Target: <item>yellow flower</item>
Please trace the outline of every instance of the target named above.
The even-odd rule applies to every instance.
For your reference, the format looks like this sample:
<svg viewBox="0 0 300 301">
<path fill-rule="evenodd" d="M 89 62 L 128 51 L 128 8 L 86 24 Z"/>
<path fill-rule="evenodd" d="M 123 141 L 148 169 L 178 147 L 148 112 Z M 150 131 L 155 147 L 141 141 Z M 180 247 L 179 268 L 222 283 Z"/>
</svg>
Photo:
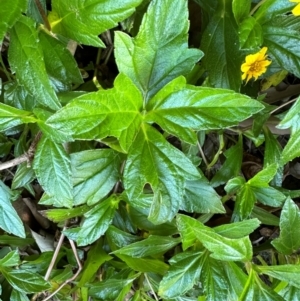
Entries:
<svg viewBox="0 0 300 301">
<path fill-rule="evenodd" d="M 266 72 L 266 67 L 271 64 L 271 61 L 267 60 L 266 57 L 267 47 L 263 47 L 260 51 L 254 54 L 247 55 L 245 60 L 247 61 L 241 65 L 241 71 L 243 72 L 242 79 L 246 79 L 246 84 L 253 76 L 257 81 L 257 78 L 261 75 Z"/>
<path fill-rule="evenodd" d="M 289 0 L 290 2 L 299 3 L 299 4 L 296 5 L 292 11 L 292 14 L 295 16 L 300 16 L 300 4 L 300 0 Z"/>
</svg>

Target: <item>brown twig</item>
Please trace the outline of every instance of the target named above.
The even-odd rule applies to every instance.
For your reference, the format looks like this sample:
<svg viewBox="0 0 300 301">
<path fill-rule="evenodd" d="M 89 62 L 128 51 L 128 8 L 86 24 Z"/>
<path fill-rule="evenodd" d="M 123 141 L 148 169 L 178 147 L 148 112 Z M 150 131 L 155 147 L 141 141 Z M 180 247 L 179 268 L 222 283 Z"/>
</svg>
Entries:
<svg viewBox="0 0 300 301">
<path fill-rule="evenodd" d="M 43 20 L 44 24 L 47 29 L 47 30 L 51 31 L 51 26 L 49 22 L 46 14 L 43 7 L 42 6 L 39 0 L 35 0 L 36 7 L 37 7 L 40 14 Z"/>
<path fill-rule="evenodd" d="M 32 160 L 33 160 L 37 145 L 42 136 L 42 132 L 41 131 L 37 133 L 37 134 L 30 146 L 27 152 L 16 158 L 6 162 L 0 164 L 0 170 L 4 170 L 15 166 L 25 162 L 27 162 L 29 166 Z"/>
</svg>

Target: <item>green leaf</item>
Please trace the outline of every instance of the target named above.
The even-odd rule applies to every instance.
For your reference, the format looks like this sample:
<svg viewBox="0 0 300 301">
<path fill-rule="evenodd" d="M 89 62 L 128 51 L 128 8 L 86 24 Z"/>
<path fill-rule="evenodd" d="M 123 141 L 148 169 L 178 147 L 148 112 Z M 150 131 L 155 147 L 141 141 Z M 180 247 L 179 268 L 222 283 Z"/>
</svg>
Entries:
<svg viewBox="0 0 300 301">
<path fill-rule="evenodd" d="M 150 99 L 164 86 L 169 82 L 180 75 L 184 75 L 191 71 L 194 65 L 203 55 L 201 51 L 197 49 L 188 49 L 188 29 L 189 25 L 188 18 L 187 1 L 183 0 L 153 0 L 149 6 L 147 12 L 144 16 L 138 35 L 134 38 L 129 37 L 126 33 L 116 32 L 115 41 L 115 56 L 119 70 L 129 76 L 142 93 L 145 103 Z"/>
<path fill-rule="evenodd" d="M 41 211 L 41 213 L 47 217 L 50 220 L 56 223 L 58 223 L 66 220 L 66 216 L 69 219 L 79 216 L 80 216 L 87 212 L 90 208 L 89 206 L 85 205 L 81 206 L 75 207 L 74 208 L 62 209 L 50 209 L 45 211 Z"/>
<path fill-rule="evenodd" d="M 224 152 L 224 156 L 226 157 L 226 160 L 222 166 L 217 172 L 214 176 L 211 181 L 211 186 L 216 187 L 229 181 L 231 178 L 238 175 L 241 169 L 243 153 L 243 141 L 242 136 L 240 136 L 238 142 L 233 146 Z M 226 187 L 228 187 L 229 184 L 227 182 Z"/>
<path fill-rule="evenodd" d="M 151 256 L 159 254 L 163 254 L 174 247 L 178 244 L 179 244 L 180 240 L 179 238 L 166 237 L 162 236 L 150 235 L 149 237 L 141 241 L 136 242 L 126 246 L 113 252 L 113 254 L 122 254 L 137 258 Z"/>
<path fill-rule="evenodd" d="M 137 199 L 142 197 L 144 187 L 147 183 L 150 184 L 154 194 L 149 216 L 149 220 L 155 224 L 171 221 L 177 212 L 182 201 L 186 180 L 194 180 L 201 177 L 196 168 L 186 156 L 180 151 L 167 142 L 163 136 L 158 131 L 146 124 L 143 124 L 132 145 L 129 152 L 124 171 L 124 184 L 130 204 L 131 199 Z"/>
<path fill-rule="evenodd" d="M 235 19 L 237 22 L 238 23 L 248 16 L 250 12 L 251 4 L 251 0 L 233 0 L 232 3 L 232 9 Z"/>
<path fill-rule="evenodd" d="M 22 293 L 37 293 L 45 290 L 50 288 L 51 287 L 49 283 L 41 276 L 28 270 L 16 270 L 5 268 L 0 268 L 1 272 L 6 279 L 14 289 Z"/>
<path fill-rule="evenodd" d="M 167 264 L 160 260 L 151 258 L 150 257 L 142 258 L 131 257 L 131 256 L 120 254 L 116 254 L 117 256 L 127 264 L 127 266 L 136 271 L 142 272 L 145 273 L 152 272 L 160 275 L 164 275 L 167 271 L 169 267 Z"/>
<path fill-rule="evenodd" d="M 299 238 L 300 234 L 300 214 L 298 206 L 289 198 L 288 198 L 285 203 L 282 209 L 280 217 L 280 234 L 279 238 L 274 239 L 271 243 L 279 252 L 284 254 L 289 255 L 297 251 L 300 247 L 300 242 Z"/>
<path fill-rule="evenodd" d="M 300 97 L 298 97 L 297 100 L 289 110 L 283 119 L 278 126 L 278 128 L 282 129 L 291 128 L 291 135 L 286 146 L 285 147 L 282 153 L 281 162 L 280 162 L 282 165 L 289 161 L 290 161 L 296 157 L 300 156 L 300 152 L 298 146 L 300 142 L 300 137 L 299 133 L 300 129 L 300 116 L 299 112 L 300 108 Z"/>
<path fill-rule="evenodd" d="M 102 139 L 108 136 L 112 136 L 118 138 L 121 146 L 126 152 L 131 144 L 139 128 L 142 119 L 140 112 L 142 108 L 142 97 L 140 93 L 128 77 L 123 74 L 119 74 L 114 83 L 114 89 L 102 90 L 83 95 L 75 99 L 47 120 L 47 124 L 55 129 L 64 133 L 71 134 L 74 138 L 87 140 Z"/>
<path fill-rule="evenodd" d="M 128 269 L 126 269 L 111 277 L 102 281 L 99 283 L 93 283 L 93 284 L 89 290 L 89 295 L 92 297 L 100 298 L 104 300 L 114 301 L 121 291 L 122 289 L 128 285 L 131 285 L 134 280 L 141 275 L 139 274 L 141 273 L 135 273 L 132 271 Z"/>
<path fill-rule="evenodd" d="M 19 237 L 25 238 L 26 236 L 24 226 L 22 222 L 17 213 L 13 207 L 10 198 L 11 200 L 11 192 L 9 188 L 1 181 L 0 182 L 0 228 L 7 232 L 15 235 Z"/>
<path fill-rule="evenodd" d="M 271 22 L 267 23 L 262 27 L 264 38 L 264 46 L 268 47 L 268 51 L 272 59 L 284 69 L 294 74 L 298 77 L 300 76 L 300 64 L 299 43 L 300 39 L 299 38 L 298 30 L 282 26 L 282 18 L 276 19 L 275 17 Z"/>
<path fill-rule="evenodd" d="M 88 150 L 71 154 L 72 175 L 74 188 L 74 205 L 78 205 L 86 203 L 90 206 L 98 202 L 106 196 L 112 189 L 119 179 L 119 172 L 121 164 L 121 159 L 117 153 L 110 149 L 97 149 L 93 150 Z"/>
<path fill-rule="evenodd" d="M 269 165 L 259 172 L 252 178 L 247 182 L 250 185 L 254 187 L 261 188 L 263 188 L 268 187 L 268 183 L 272 180 L 275 175 L 277 171 L 277 166 L 274 162 L 273 164 Z"/>
<path fill-rule="evenodd" d="M 169 261 L 171 265 L 169 270 L 163 278 L 159 286 L 159 295 L 164 298 L 173 298 L 182 295 L 189 290 L 193 288 L 194 284 L 198 281 L 201 271 L 201 266 L 200 264 L 203 253 L 192 251 L 180 253 L 171 258 Z"/>
<path fill-rule="evenodd" d="M 104 43 L 98 38 L 99 34 L 104 32 L 107 30 L 117 26 L 118 22 L 122 21 L 134 13 L 135 9 L 142 1 L 140 0 L 127 0 L 117 1 L 103 0 L 105 1 L 92 0 L 83 2 L 79 1 L 73 1 L 72 4 L 68 2 L 57 0 L 52 0 L 52 11 L 49 16 L 49 18 L 53 32 L 57 33 L 81 43 L 97 47 L 105 47 Z"/>
<path fill-rule="evenodd" d="M 10 32 L 10 44 L 8 56 L 11 68 L 16 74 L 19 84 L 24 86 L 28 93 L 32 95 L 42 105 L 54 110 L 58 110 L 61 106 L 53 89 L 51 86 L 46 70 L 45 64 L 43 60 L 43 54 L 40 46 L 38 43 L 38 37 L 33 20 L 22 15 Z"/>
<path fill-rule="evenodd" d="M 45 191 L 49 196 L 54 197 L 55 201 L 54 205 L 58 207 L 66 207 L 70 208 L 73 204 L 73 199 L 71 177 L 71 171 L 70 160 L 68 155 L 62 145 L 55 143 L 48 138 L 42 137 L 38 144 L 33 162 L 33 166 L 38 180 L 41 185 Z"/>
<path fill-rule="evenodd" d="M 239 36 L 240 44 L 241 48 L 246 49 L 254 49 L 260 47 L 263 41 L 263 34 L 261 25 L 256 21 L 256 19 L 250 16 L 242 22 L 239 26 Z"/>
<path fill-rule="evenodd" d="M 254 205 L 253 211 L 252 209 L 251 216 L 252 218 L 256 218 L 263 224 L 268 225 L 279 226 L 279 218 L 276 216 L 267 211 L 262 208 L 255 206 Z"/>
<path fill-rule="evenodd" d="M 212 229 L 203 225 L 203 224 L 196 220 L 190 217 L 179 214 L 176 219 L 177 221 L 178 228 L 183 238 L 187 233 L 192 232 L 201 243 L 212 253 L 210 256 L 216 259 L 226 261 L 249 261 L 252 257 L 252 248 L 251 243 L 249 237 L 245 237 L 238 239 L 232 239 L 222 236 L 218 234 Z"/>
<path fill-rule="evenodd" d="M 174 80 L 157 93 L 155 97 L 151 99 L 147 107 L 148 112 L 145 121 L 157 123 L 166 131 L 192 144 L 196 143 L 196 134 L 191 132 L 191 130 L 203 130 L 223 128 L 234 125 L 264 108 L 260 103 L 244 95 L 236 93 L 230 90 L 210 88 L 206 87 L 198 87 L 186 85 L 184 77 L 179 77 Z"/>
<path fill-rule="evenodd" d="M 1 268 L 2 267 L 11 267 L 16 266 L 20 263 L 20 259 L 19 255 L 17 251 L 13 251 L 9 253 L 4 257 L 5 258 L 0 259 L 0 270 Z"/>
<path fill-rule="evenodd" d="M 34 244 L 34 239 L 28 238 L 18 238 L 13 236 L 5 235 L 0 235 L 0 244 L 3 245 L 9 245 L 15 247 L 26 247 L 26 246 Z"/>
<path fill-rule="evenodd" d="M 0 20 L 0 44 L 1 44 L 7 30 L 14 25 L 14 24 L 18 19 L 21 15 L 21 13 L 26 11 L 25 10 L 27 5 L 27 0 L 17 0 L 12 2 L 9 0 L 3 0 L 1 1 Z"/>
<path fill-rule="evenodd" d="M 295 5 L 296 4 L 287 1 L 275 0 L 269 0 L 262 3 L 262 4 L 256 12 L 254 16 L 260 24 L 262 24 L 270 20 L 273 20 L 275 16 L 276 17 L 280 15 L 284 14 L 292 10 L 292 9 Z"/>
<path fill-rule="evenodd" d="M 10 301 L 29 301 L 29 299 L 26 295 L 25 293 L 20 292 L 16 290 L 13 290 L 10 298 Z"/>
<path fill-rule="evenodd" d="M 226 88 L 238 91 L 240 90 L 241 80 L 241 73 L 240 68 L 242 61 L 240 50 L 238 31 L 238 28 L 232 12 L 232 1 L 219 1 L 217 9 L 210 21 L 203 34 L 201 42 L 201 48 L 205 55 L 203 61 L 204 66 L 208 72 L 209 76 L 209 80 L 212 85 L 219 88 Z"/>
<path fill-rule="evenodd" d="M 119 200 L 116 196 L 112 195 L 112 196 L 96 205 L 96 206 L 83 215 L 85 218 L 81 226 L 77 228 L 73 228 L 65 230 L 64 233 L 68 236 L 72 237 L 73 240 L 72 234 L 76 233 L 76 241 L 79 246 L 84 246 L 92 243 L 104 234 L 109 226 L 112 222 L 115 212 L 119 202 Z"/>
<path fill-rule="evenodd" d="M 32 123 L 36 122 L 36 120 L 32 114 L 31 112 L 26 111 L 15 108 L 2 103 L 0 103 L 0 131 L 4 131 L 11 128 L 24 123 Z"/>
<path fill-rule="evenodd" d="M 204 177 L 196 181 L 186 181 L 184 200 L 180 205 L 180 209 L 191 213 L 195 212 L 200 213 L 225 213 L 225 209 L 221 201 L 220 196 L 216 192 L 209 184 L 207 180 Z"/>
<path fill-rule="evenodd" d="M 24 187 L 35 179 L 35 175 L 34 170 L 30 167 L 28 167 L 26 162 L 19 165 L 15 174 L 13 180 L 11 187 L 13 189 Z"/>
<path fill-rule="evenodd" d="M 213 230 L 217 233 L 228 238 L 231 238 L 236 239 L 241 238 L 245 236 L 247 236 L 260 226 L 260 222 L 258 219 L 254 218 L 254 219 L 245 220 L 240 222 L 237 222 L 229 224 L 224 224 L 220 226 L 214 227 Z"/>
<path fill-rule="evenodd" d="M 255 266 L 255 269 L 259 272 L 275 278 L 288 283 L 300 289 L 300 277 L 299 279 L 300 271 L 300 266 L 296 265 L 288 264 L 289 265 L 268 266 Z"/>
<path fill-rule="evenodd" d="M 39 39 L 42 49 L 44 57 L 46 70 L 54 87 L 55 87 L 57 92 L 67 90 L 71 90 L 72 84 L 81 84 L 83 81 L 79 70 L 76 62 L 73 56 L 67 48 L 59 41 L 52 36 L 49 35 L 43 31 L 39 31 Z"/>
<path fill-rule="evenodd" d="M 103 242 L 104 241 L 100 240 L 97 243 L 92 246 L 88 252 L 87 257 L 87 259 L 85 260 L 80 280 L 77 285 L 78 287 L 82 287 L 89 282 L 92 282 L 97 272 L 102 265 L 107 261 L 111 260 L 112 258 L 111 256 L 106 253 L 103 249 Z"/>
<path fill-rule="evenodd" d="M 106 238 L 110 247 L 112 251 L 114 251 L 136 242 L 142 239 L 138 236 L 136 236 L 121 230 L 116 227 L 112 225 L 110 225 L 106 233 Z"/>
</svg>

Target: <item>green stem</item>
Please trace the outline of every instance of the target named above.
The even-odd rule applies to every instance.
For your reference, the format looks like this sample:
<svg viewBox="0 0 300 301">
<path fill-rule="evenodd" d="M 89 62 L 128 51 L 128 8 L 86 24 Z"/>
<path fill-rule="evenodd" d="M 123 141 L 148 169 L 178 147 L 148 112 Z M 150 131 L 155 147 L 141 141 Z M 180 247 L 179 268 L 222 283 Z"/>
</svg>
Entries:
<svg viewBox="0 0 300 301">
<path fill-rule="evenodd" d="M 265 3 L 263 2 L 266 2 L 266 0 L 263 0 L 261 1 L 251 10 L 250 15 L 251 17 L 261 5 Z"/>
<path fill-rule="evenodd" d="M 0 70 L 4 72 L 10 82 L 11 81 L 13 80 L 12 76 L 8 70 L 7 69 L 4 63 L 1 54 L 0 57 L 0 65 L 3 67 L 0 67 Z"/>
<path fill-rule="evenodd" d="M 208 171 L 212 166 L 214 166 L 223 150 L 225 144 L 224 142 L 224 138 L 222 133 L 220 136 L 219 134 L 219 139 L 220 143 L 219 148 L 213 159 L 209 165 L 207 167 Z"/>
</svg>

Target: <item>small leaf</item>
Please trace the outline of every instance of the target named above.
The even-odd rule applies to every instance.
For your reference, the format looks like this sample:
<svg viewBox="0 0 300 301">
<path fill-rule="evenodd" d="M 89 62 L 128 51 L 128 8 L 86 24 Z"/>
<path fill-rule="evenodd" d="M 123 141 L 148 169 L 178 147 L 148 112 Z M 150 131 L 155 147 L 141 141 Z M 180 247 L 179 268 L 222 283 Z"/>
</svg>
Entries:
<svg viewBox="0 0 300 301">
<path fill-rule="evenodd" d="M 115 251 L 113 254 L 118 254 L 127 255 L 138 258 L 143 257 L 151 256 L 164 253 L 170 249 L 176 246 L 180 241 L 180 239 L 176 239 L 171 237 L 158 236 L 154 235 L 150 235 L 149 237 L 144 240 L 137 242 L 133 243 Z"/>
<path fill-rule="evenodd" d="M 115 56 L 119 70 L 128 76 L 142 92 L 146 104 L 163 86 L 180 75 L 184 75 L 191 71 L 195 63 L 202 57 L 203 53 L 197 49 L 188 49 L 188 37 L 187 33 L 189 24 L 188 17 L 187 2 L 183 0 L 153 0 L 150 4 L 141 24 L 139 32 L 135 38 L 130 38 L 126 33 L 116 32 L 115 41 Z"/>
<path fill-rule="evenodd" d="M 249 15 L 251 6 L 251 0 L 233 0 L 232 3 L 232 10 L 235 18 L 238 23 Z"/>
<path fill-rule="evenodd" d="M 93 208 L 84 214 L 85 219 L 81 227 L 68 229 L 64 231 L 67 236 L 77 241 L 78 246 L 84 246 L 92 243 L 102 236 L 106 231 L 109 226 L 112 222 L 115 212 L 119 202 L 119 200 L 116 196 L 112 195 L 111 197 L 103 201 L 98 204 Z M 75 239 L 70 235 L 76 233 Z"/>
<path fill-rule="evenodd" d="M 218 234 L 212 229 L 203 225 L 203 224 L 196 220 L 190 217 L 179 214 L 176 219 L 179 231 L 183 236 L 191 230 L 198 240 L 213 254 L 209 255 L 214 258 L 219 260 L 230 261 L 246 261 L 252 259 L 252 248 L 251 243 L 249 237 L 245 237 L 238 239 L 232 239 L 224 237 Z"/>
<path fill-rule="evenodd" d="M 10 44 L 8 56 L 11 68 L 16 74 L 19 84 L 24 86 L 29 94 L 33 95 L 40 104 L 54 110 L 58 110 L 61 106 L 47 76 L 45 64 L 43 60 L 43 54 L 38 41 L 37 31 L 34 24 L 33 20 L 22 15 L 10 32 Z"/>
<path fill-rule="evenodd" d="M 263 34 L 261 25 L 256 21 L 256 19 L 250 16 L 241 23 L 239 27 L 239 37 L 241 48 L 246 49 L 254 49 L 260 47 L 262 43 L 263 39 Z"/>
<path fill-rule="evenodd" d="M 60 207 L 66 207 L 70 208 L 73 204 L 73 200 L 71 178 L 71 172 L 70 159 L 62 145 L 52 142 L 49 138 L 42 137 L 38 144 L 33 162 L 33 166 L 38 180 L 45 191 L 49 196 L 54 197 L 55 201 L 54 205 Z"/>
<path fill-rule="evenodd" d="M 167 221 L 171 221 L 177 212 L 183 197 L 185 181 L 189 179 L 194 180 L 201 177 L 196 168 L 184 154 L 167 142 L 163 136 L 158 131 L 146 124 L 143 124 L 132 145 L 129 152 L 124 171 L 124 184 L 130 204 L 131 199 L 137 199 L 142 197 L 144 187 L 147 183 L 150 184 L 154 194 L 149 216 L 149 220 L 156 224 L 162 223 Z"/>
<path fill-rule="evenodd" d="M 170 263 L 171 265 L 169 270 L 160 283 L 159 288 L 159 295 L 165 298 L 173 298 L 182 295 L 189 290 L 193 288 L 194 284 L 198 281 L 201 271 L 200 261 L 203 253 L 199 252 L 194 252 L 191 251 L 187 252 L 179 253 L 170 259 Z"/>
<path fill-rule="evenodd" d="M 57 33 L 81 43 L 97 47 L 105 47 L 104 43 L 98 38 L 99 34 L 104 32 L 107 30 L 117 26 L 118 22 L 122 21 L 134 13 L 134 8 L 142 2 L 141 0 L 131 0 L 113 1 L 103 0 L 105 1 L 92 0 L 83 2 L 77 1 L 71 3 L 73 4 L 58 0 L 52 0 L 52 11 L 49 16 L 50 21 L 53 32 Z"/>
<path fill-rule="evenodd" d="M 81 206 L 75 207 L 74 208 L 62 209 L 51 209 L 44 211 L 39 211 L 44 215 L 50 220 L 56 223 L 58 223 L 66 220 L 66 218 L 69 219 L 85 214 L 90 208 L 89 206 L 85 205 Z"/>
<path fill-rule="evenodd" d="M 253 218 L 257 218 L 262 224 L 268 225 L 279 226 L 279 218 L 271 213 L 267 211 L 262 208 L 255 206 L 254 207 L 251 214 L 252 219 Z"/>
<path fill-rule="evenodd" d="M 27 237 L 26 236 L 24 226 L 22 222 L 17 213 L 13 207 L 11 203 L 11 192 L 9 188 L 1 181 L 0 182 L 0 228 L 7 232 L 23 238 Z"/>
<path fill-rule="evenodd" d="M 32 123 L 36 122 L 36 118 L 34 118 L 30 112 L 18 109 L 11 106 L 5 105 L 7 104 L 0 103 L 0 130 L 1 132 L 21 124 L 26 123 Z"/>
<path fill-rule="evenodd" d="M 16 270 L 5 268 L 0 268 L 1 271 L 3 275 L 13 288 L 18 291 L 22 293 L 37 293 L 48 289 L 51 287 L 49 283 L 41 276 L 28 270 Z"/>
<path fill-rule="evenodd" d="M 285 203 L 282 209 L 280 219 L 280 234 L 279 238 L 274 239 L 271 243 L 279 252 L 284 254 L 289 255 L 297 251 L 300 247 L 300 242 L 299 238 L 300 234 L 300 214 L 298 206 L 289 198 L 288 198 Z"/>
<path fill-rule="evenodd" d="M 0 20 L 1 20 L 0 25 L 0 44 L 1 44 L 7 30 L 14 25 L 14 24 L 21 15 L 22 12 L 25 12 L 27 4 L 27 0 L 17 0 L 12 2 L 9 0 L 3 0 L 1 1 Z"/>
<path fill-rule="evenodd" d="M 44 31 L 40 31 L 39 34 L 40 44 L 43 52 L 45 63 L 46 70 L 49 76 L 52 83 L 56 89 L 57 92 L 67 90 L 71 90 L 72 84 L 81 84 L 83 81 L 79 70 L 76 62 L 74 58 L 68 49 L 59 41 L 52 36 L 48 35 Z"/>
<path fill-rule="evenodd" d="M 20 259 L 19 255 L 17 251 L 13 251 L 9 253 L 4 257 L 5 258 L 0 259 L 0 266 L 3 267 L 11 267 L 16 266 L 20 263 Z"/>
<path fill-rule="evenodd" d="M 72 175 L 74 188 L 74 205 L 78 205 L 86 203 L 90 206 L 98 202 L 106 196 L 112 189 L 119 179 L 119 172 L 121 164 L 121 159 L 116 152 L 110 149 L 97 149 L 93 150 L 88 150 L 71 154 Z"/>
</svg>

